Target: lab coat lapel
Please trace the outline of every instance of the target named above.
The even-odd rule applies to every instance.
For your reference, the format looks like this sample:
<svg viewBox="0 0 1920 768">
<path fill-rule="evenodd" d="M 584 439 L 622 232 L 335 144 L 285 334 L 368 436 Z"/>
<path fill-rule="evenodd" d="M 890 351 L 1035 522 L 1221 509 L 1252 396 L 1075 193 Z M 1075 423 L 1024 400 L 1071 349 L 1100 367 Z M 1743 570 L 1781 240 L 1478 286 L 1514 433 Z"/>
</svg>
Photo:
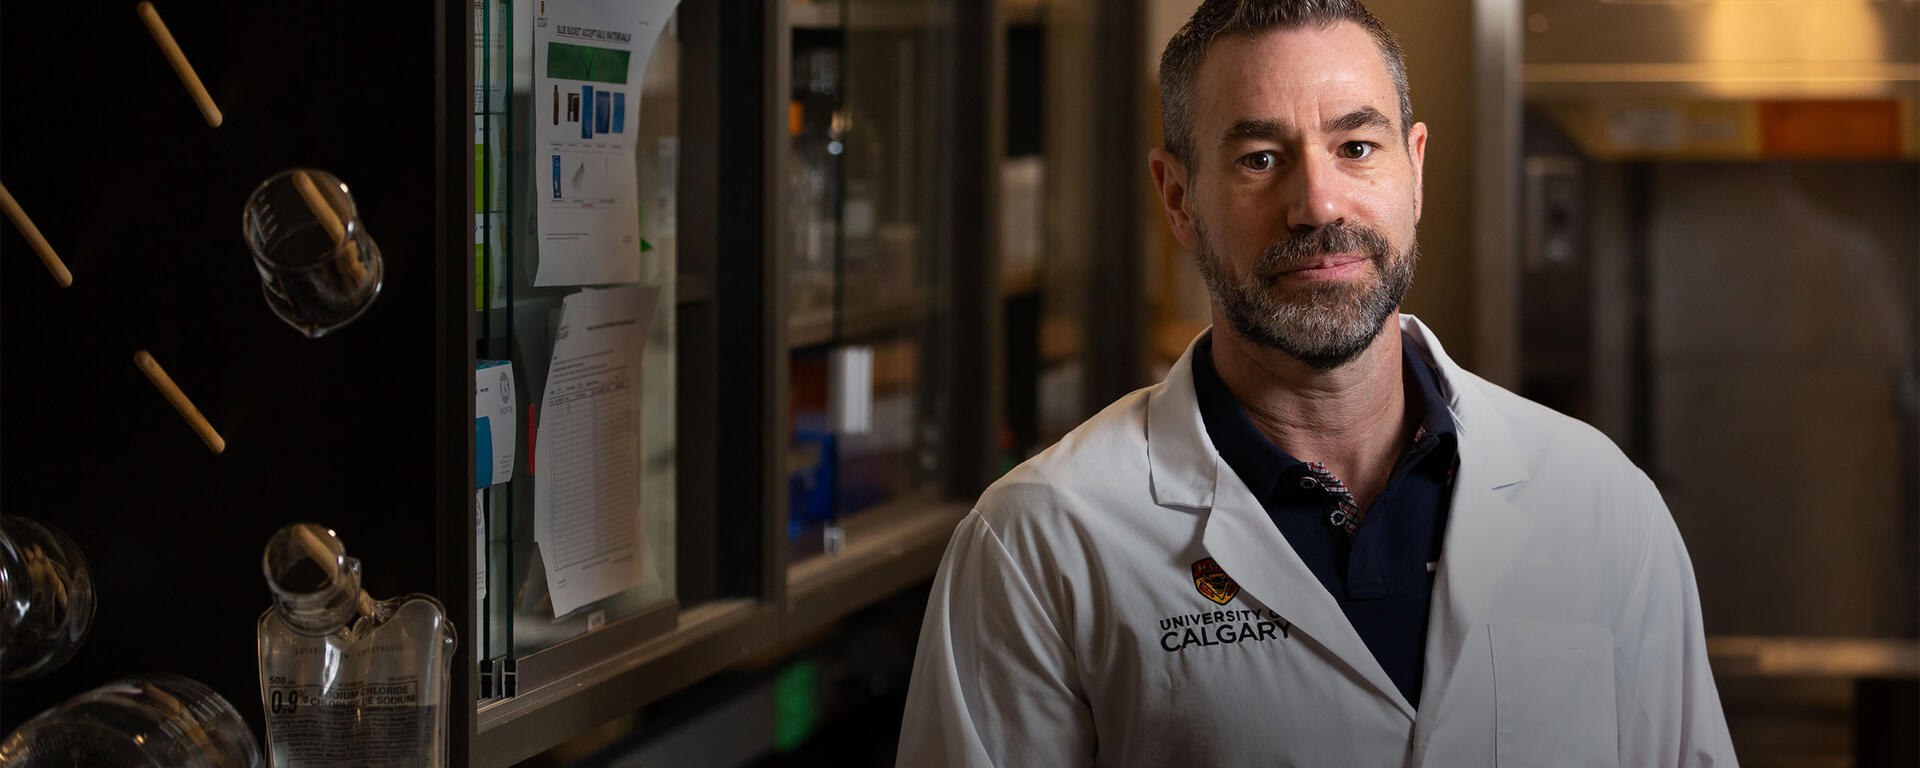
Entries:
<svg viewBox="0 0 1920 768">
<path fill-rule="evenodd" d="M 1415 756 L 1424 755 L 1437 722 L 1446 719 L 1450 692 L 1471 633 L 1489 622 L 1493 592 L 1517 560 L 1534 524 L 1529 517 L 1507 500 L 1512 487 L 1525 481 L 1528 475 L 1504 418 L 1492 406 L 1478 380 L 1455 364 L 1419 320 L 1407 315 L 1402 322 L 1410 342 L 1435 364 L 1457 428 L 1460 459 L 1433 597 L 1426 645 L 1421 714 L 1415 725 Z"/>
<path fill-rule="evenodd" d="M 1207 434 L 1198 409 L 1191 369 L 1192 345 L 1172 368 L 1165 382 L 1149 395 L 1147 418 L 1150 484 L 1159 505 L 1206 513 L 1201 545 L 1244 592 L 1291 624 L 1290 635 L 1309 637 L 1346 666 L 1351 676 L 1389 701 L 1411 721 L 1415 712 L 1355 631 L 1333 597 L 1306 566 L 1238 476 L 1221 459 Z"/>
<path fill-rule="evenodd" d="M 1343 613 L 1334 597 L 1303 562 L 1238 476 L 1216 456 L 1218 482 L 1215 504 L 1207 516 L 1202 545 L 1242 590 L 1292 624 L 1291 635 L 1310 637 L 1343 663 L 1353 676 L 1390 702 L 1411 721 L 1415 712 Z"/>
</svg>

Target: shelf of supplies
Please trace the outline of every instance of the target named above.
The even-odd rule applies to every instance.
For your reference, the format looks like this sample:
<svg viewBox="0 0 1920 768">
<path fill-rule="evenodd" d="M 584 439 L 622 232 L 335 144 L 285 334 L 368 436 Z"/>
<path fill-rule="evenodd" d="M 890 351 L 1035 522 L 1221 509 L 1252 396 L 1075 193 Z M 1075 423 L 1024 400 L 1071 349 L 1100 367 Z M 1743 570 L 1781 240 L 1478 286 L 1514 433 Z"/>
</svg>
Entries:
<svg viewBox="0 0 1920 768">
<path fill-rule="evenodd" d="M 841 8 L 839 2 L 794 2 L 790 4 L 789 16 L 792 26 L 797 29 L 841 29 Z"/>
<path fill-rule="evenodd" d="M 856 30 L 913 29 L 934 27 L 946 15 L 939 9 L 919 5 L 861 2 L 855 5 L 850 23 L 843 23 L 842 4 L 839 0 L 792 1 L 789 5 L 789 20 L 794 29 L 838 30 L 850 27 Z"/>
<path fill-rule="evenodd" d="M 933 575 L 954 529 L 970 508 L 970 502 L 941 502 L 915 498 L 901 500 L 843 518 L 846 545 L 838 554 L 818 553 L 799 558 L 789 566 L 787 574 L 788 633 L 801 634 L 840 618 Z"/>
<path fill-rule="evenodd" d="M 796 313 L 788 317 L 788 348 L 796 349 L 869 337 L 880 332 L 908 326 L 924 319 L 929 309 L 917 294 L 905 298 L 867 305 L 851 306 L 844 310 L 838 334 L 835 333 L 834 314 L 830 307 Z"/>
<path fill-rule="evenodd" d="M 1920 640 L 1904 638 L 1768 636 L 1713 636 L 1706 639 L 1709 659 L 1716 675 L 1752 677 L 1797 677 L 1858 679 L 1865 678 L 1920 678 Z"/>
<path fill-rule="evenodd" d="M 1007 26 L 1041 26 L 1046 22 L 1047 10 L 1044 0 L 1008 0 L 1004 3 L 1002 11 Z"/>
</svg>

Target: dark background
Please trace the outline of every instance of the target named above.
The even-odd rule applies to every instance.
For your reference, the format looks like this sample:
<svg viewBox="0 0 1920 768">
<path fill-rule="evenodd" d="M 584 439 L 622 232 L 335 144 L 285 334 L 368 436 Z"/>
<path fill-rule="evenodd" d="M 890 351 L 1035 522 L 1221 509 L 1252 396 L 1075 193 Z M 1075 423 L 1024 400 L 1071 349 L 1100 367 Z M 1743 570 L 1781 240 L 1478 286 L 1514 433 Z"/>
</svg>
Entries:
<svg viewBox="0 0 1920 768">
<path fill-rule="evenodd" d="M 435 165 L 447 147 L 439 141 L 436 34 L 442 20 L 438 3 L 157 3 L 158 10 L 223 113 L 224 125 L 211 129 L 127 2 L 9 2 L 0 8 L 0 178 L 75 275 L 71 289 L 59 289 L 11 222 L 0 228 L 0 515 L 32 517 L 68 532 L 90 562 L 99 604 L 91 635 L 70 663 L 41 679 L 0 684 L 0 733 L 71 696 L 129 674 L 170 671 L 207 683 L 228 699 L 263 737 L 254 642 L 255 622 L 271 601 L 258 567 L 266 537 L 287 523 L 309 519 L 334 528 L 364 564 L 365 586 L 376 598 L 439 590 L 440 554 L 435 477 L 448 442 L 435 432 L 454 391 L 446 338 L 467 346 L 466 329 L 446 327 L 466 309 L 445 307 L 466 272 L 435 268 L 447 221 L 437 196 L 453 183 Z M 326 169 L 347 183 L 386 262 L 384 290 L 366 315 L 323 339 L 310 341 L 279 321 L 266 306 L 241 233 L 241 208 L 253 187 L 276 171 L 299 166 Z M 131 362 L 138 349 L 148 349 L 228 441 L 224 455 L 212 455 Z"/>
</svg>

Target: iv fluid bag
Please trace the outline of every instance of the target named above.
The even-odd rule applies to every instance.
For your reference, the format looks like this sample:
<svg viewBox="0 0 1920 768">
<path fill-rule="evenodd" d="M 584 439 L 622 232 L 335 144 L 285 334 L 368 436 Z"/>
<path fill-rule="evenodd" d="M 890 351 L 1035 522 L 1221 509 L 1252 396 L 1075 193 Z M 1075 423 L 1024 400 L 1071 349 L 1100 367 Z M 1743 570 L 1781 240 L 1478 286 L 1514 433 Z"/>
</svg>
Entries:
<svg viewBox="0 0 1920 768">
<path fill-rule="evenodd" d="M 376 602 L 359 589 L 359 561 L 349 557 L 333 532 L 313 524 L 295 524 L 274 535 L 263 559 L 263 568 L 276 597 L 275 605 L 261 616 L 257 628 L 260 684 L 271 764 L 277 768 L 437 768 L 445 765 L 448 685 L 455 635 L 441 604 L 430 596 L 414 594 Z"/>
</svg>

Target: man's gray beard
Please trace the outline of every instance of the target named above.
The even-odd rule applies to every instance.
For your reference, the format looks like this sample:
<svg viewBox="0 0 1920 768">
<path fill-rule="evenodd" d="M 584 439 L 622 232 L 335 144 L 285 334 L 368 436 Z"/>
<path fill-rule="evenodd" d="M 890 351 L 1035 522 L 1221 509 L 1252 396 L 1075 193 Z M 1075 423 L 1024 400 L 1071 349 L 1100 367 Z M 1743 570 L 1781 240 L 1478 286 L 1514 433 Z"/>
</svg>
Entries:
<svg viewBox="0 0 1920 768">
<path fill-rule="evenodd" d="M 1343 226 L 1296 232 L 1268 246 L 1248 277 L 1238 278 L 1228 272 L 1213 250 L 1203 224 L 1196 220 L 1197 241 L 1196 262 L 1213 298 L 1234 331 L 1252 343 L 1280 351 L 1315 368 L 1329 371 L 1354 359 L 1372 343 L 1409 290 L 1418 258 L 1417 243 L 1411 243 L 1400 258 L 1391 258 L 1389 241 L 1372 229 Z M 1269 278 L 1314 256 L 1358 250 L 1367 253 L 1378 277 L 1357 284 L 1344 282 L 1312 283 L 1281 296 L 1269 287 Z"/>
</svg>

